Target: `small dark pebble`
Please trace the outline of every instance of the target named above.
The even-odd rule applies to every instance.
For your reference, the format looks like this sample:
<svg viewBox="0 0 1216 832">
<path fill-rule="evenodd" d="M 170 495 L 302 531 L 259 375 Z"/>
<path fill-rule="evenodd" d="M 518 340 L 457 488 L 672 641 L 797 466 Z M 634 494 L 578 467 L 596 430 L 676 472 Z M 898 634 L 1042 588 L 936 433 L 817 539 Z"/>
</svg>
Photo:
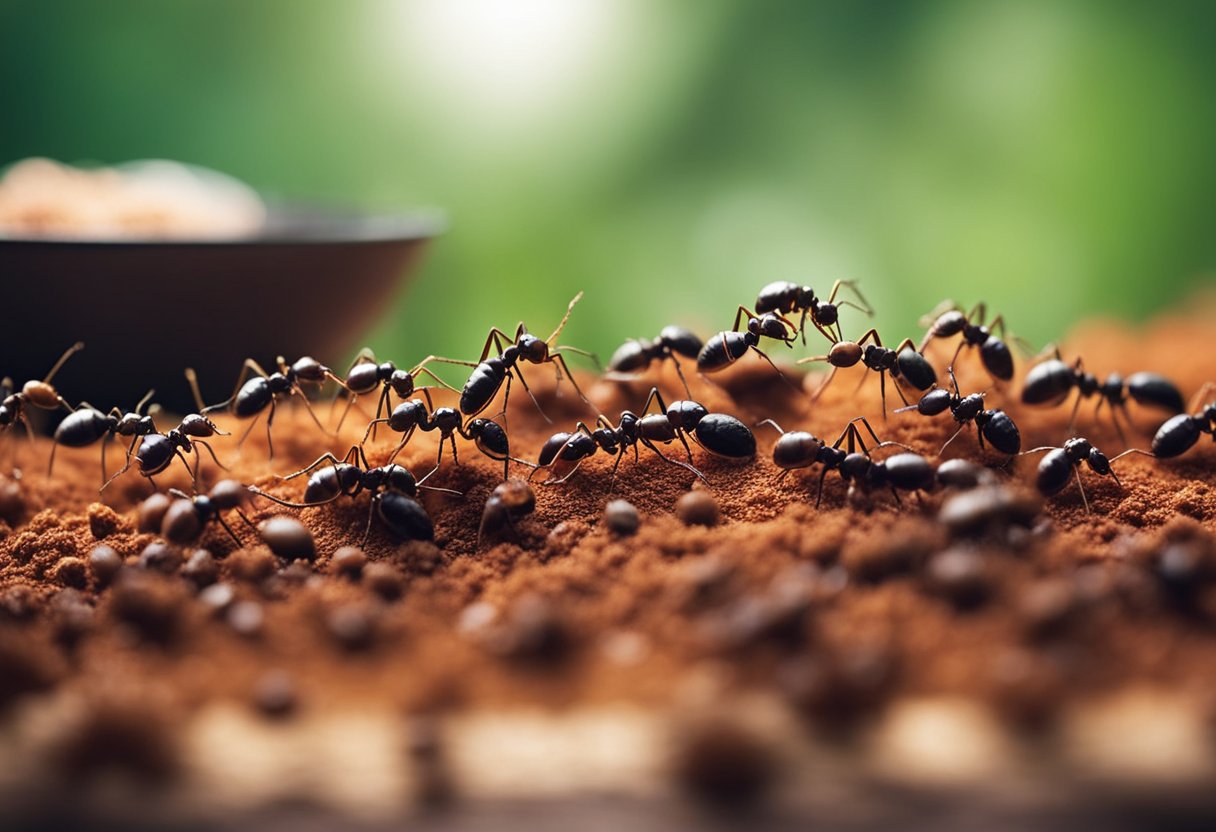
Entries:
<svg viewBox="0 0 1216 832">
<path fill-rule="evenodd" d="M 638 531 L 641 521 L 637 509 L 628 501 L 621 499 L 617 499 L 608 502 L 605 508 L 604 517 L 605 524 L 609 531 L 618 536 L 632 536 Z"/>
<path fill-rule="evenodd" d="M 31 587 L 27 585 L 16 585 L 0 591 L 0 617 L 16 621 L 26 621 L 32 619 L 37 613 L 41 605 L 41 601 L 37 592 Z"/>
<path fill-rule="evenodd" d="M 75 557 L 64 557 L 57 562 L 52 571 L 52 578 L 62 586 L 77 589 L 83 589 L 88 585 L 89 568 L 83 559 Z"/>
<path fill-rule="evenodd" d="M 180 584 L 174 583 L 154 572 L 135 570 L 124 570 L 115 581 L 110 598 L 110 611 L 117 619 L 132 626 L 139 635 L 149 642 L 169 643 L 179 635 L 184 596 Z"/>
<path fill-rule="evenodd" d="M 356 603 L 348 603 L 335 608 L 326 615 L 326 627 L 335 640 L 347 650 L 360 650 L 369 647 L 374 639 L 375 622 L 372 615 L 365 605 Z"/>
<path fill-rule="evenodd" d="M 524 480 L 512 479 L 497 485 L 487 500 L 483 511 L 478 533 L 479 539 L 495 534 L 513 526 L 518 521 L 535 510 L 536 499 L 533 489 Z"/>
<path fill-rule="evenodd" d="M 281 670 L 271 670 L 265 672 L 256 680 L 253 692 L 253 703 L 258 710 L 268 717 L 283 718 L 292 714 L 298 706 L 299 698 L 295 682 L 290 674 Z"/>
<path fill-rule="evenodd" d="M 330 568 L 333 573 L 349 578 L 356 579 L 360 577 L 368 559 L 365 553 L 361 548 L 354 546 L 343 546 L 335 551 L 330 562 Z"/>
<path fill-rule="evenodd" d="M 87 516 L 92 536 L 98 541 L 119 532 L 125 530 L 126 522 L 124 518 L 107 505 L 94 503 L 88 507 Z"/>
<path fill-rule="evenodd" d="M 219 564 L 209 550 L 200 548 L 192 551 L 181 570 L 181 575 L 200 588 L 210 585 L 218 579 L 219 571 Z"/>
<path fill-rule="evenodd" d="M 197 540 L 202 530 L 203 522 L 192 501 L 187 499 L 177 499 L 170 504 L 166 511 L 162 520 L 161 533 L 165 539 L 172 543 L 183 545 Z"/>
<path fill-rule="evenodd" d="M 680 497 L 676 504 L 676 516 L 687 526 L 698 525 L 710 527 L 717 525 L 719 521 L 719 512 L 717 504 L 712 496 L 703 490 L 694 490 L 686 493 Z"/>
<path fill-rule="evenodd" d="M 983 604 L 992 595 L 993 581 L 982 555 L 974 550 L 956 547 L 937 553 L 929 561 L 925 573 L 927 585 L 932 591 L 946 599 L 959 609 L 973 609 Z"/>
<path fill-rule="evenodd" d="M 156 493 L 143 500 L 138 509 L 138 530 L 142 532 L 160 533 L 163 520 L 172 500 L 168 495 L 161 493 Z"/>
<path fill-rule="evenodd" d="M 404 579 L 399 569 L 391 564 L 384 562 L 373 562 L 363 568 L 363 581 L 370 590 L 385 600 L 391 601 L 400 598 L 404 588 Z"/>
<path fill-rule="evenodd" d="M 486 641 L 486 647 L 492 652 L 502 656 L 519 660 L 546 664 L 559 661 L 565 657 L 569 651 L 572 639 L 566 623 L 548 600 L 538 595 L 529 594 L 521 597 L 513 604 L 505 621 L 491 631 Z"/>
<path fill-rule="evenodd" d="M 95 611 L 80 592 L 74 589 L 64 589 L 53 598 L 50 606 L 55 638 L 61 644 L 68 647 L 74 647 L 93 627 Z"/>
<path fill-rule="evenodd" d="M 25 502 L 21 487 L 18 482 L 10 478 L 0 478 L 0 518 L 11 526 L 17 526 L 23 518 L 26 510 Z"/>
<path fill-rule="evenodd" d="M 198 596 L 199 602 L 214 613 L 219 613 L 227 609 L 236 599 L 236 593 L 231 584 L 223 583 L 214 583 L 201 591 Z"/>
<path fill-rule="evenodd" d="M 139 567 L 144 570 L 155 571 L 165 574 L 175 574 L 181 566 L 182 558 L 181 553 L 177 548 L 161 542 L 155 541 L 146 546 L 139 556 Z"/>
<path fill-rule="evenodd" d="M 757 803 L 774 783 L 778 769 L 775 753 L 750 731 L 729 722 L 715 720 L 693 727 L 679 744 L 675 762 L 675 775 L 680 786 L 698 801 L 723 809 L 744 809 Z"/>
<path fill-rule="evenodd" d="M 116 550 L 105 544 L 94 547 L 91 551 L 89 557 L 90 570 L 99 587 L 103 587 L 108 585 L 123 566 L 123 560 Z"/>
<path fill-rule="evenodd" d="M 261 604 L 254 601 L 239 601 L 229 606 L 226 613 L 226 619 L 230 627 L 238 634 L 246 638 L 255 638 L 261 634 L 264 623 L 264 612 Z"/>
<path fill-rule="evenodd" d="M 938 514 L 939 521 L 957 535 L 971 535 L 983 533 L 993 527 L 1004 528 L 1011 525 L 1031 526 L 1041 509 L 1041 500 L 1034 494 L 1024 489 L 1003 485 L 983 485 L 974 489 L 952 495 L 944 501 Z"/>
<path fill-rule="evenodd" d="M 259 523 L 259 532 L 266 544 L 274 554 L 286 560 L 301 559 L 311 560 L 315 558 L 316 552 L 312 534 L 304 524 L 292 517 L 276 516 Z"/>
</svg>

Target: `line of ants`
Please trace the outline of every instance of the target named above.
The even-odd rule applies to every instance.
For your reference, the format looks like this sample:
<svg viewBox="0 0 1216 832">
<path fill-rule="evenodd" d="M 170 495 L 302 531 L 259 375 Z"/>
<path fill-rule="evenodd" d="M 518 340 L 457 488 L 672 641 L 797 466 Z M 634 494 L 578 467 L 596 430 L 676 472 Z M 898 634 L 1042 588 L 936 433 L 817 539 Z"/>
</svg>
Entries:
<svg viewBox="0 0 1216 832">
<path fill-rule="evenodd" d="M 273 373 L 247 358 L 228 400 L 205 406 L 193 370 L 185 370 L 198 408 L 166 432 L 156 428 L 150 390 L 130 412 L 115 408 L 105 413 L 84 402 L 74 409 L 53 386 L 53 377 L 84 344 L 69 347 L 42 380 L 26 382 L 19 392 L 7 378 L 0 386 L 0 431 L 20 421 L 30 433 L 27 408 L 69 411 L 56 429 L 47 471 L 52 472 L 58 445 L 81 448 L 101 442 L 102 490 L 133 466 L 156 487 L 154 478 L 179 459 L 198 491 L 203 448 L 219 468 L 226 470 L 208 439 L 228 435 L 210 417 L 221 413 L 249 423 L 236 442 L 239 448 L 265 413 L 268 455 L 274 457 L 272 426 L 278 404 L 296 397 L 321 432 L 330 434 L 306 395 L 331 382 L 345 401 L 334 436 L 361 395 L 377 395 L 377 407 L 357 448 L 364 472 L 389 467 L 417 431 L 438 431 L 438 456 L 425 480 L 439 469 L 446 443 L 458 464 L 456 436 L 471 441 L 482 454 L 503 465 L 504 481 L 513 463 L 547 474 L 544 484 L 566 483 L 586 460 L 599 452 L 613 456 L 612 483 L 625 453 L 641 444 L 665 462 L 705 480 L 692 455 L 689 438 L 714 456 L 746 460 L 755 454 L 755 435 L 736 416 L 712 412 L 694 400 L 679 359 L 695 360 L 699 376 L 706 379 L 755 351 L 788 383 L 788 378 L 761 348 L 763 338 L 792 347 L 799 340 L 806 344 L 808 324 L 831 344 L 826 353 L 801 359 L 798 363 L 825 362 L 831 369 L 809 399 L 816 403 L 840 370 L 859 365 L 878 374 L 883 417 L 887 419 L 886 378 L 890 375 L 905 410 L 929 417 L 949 411 L 959 428 L 942 449 L 971 424 L 979 441 L 1012 458 L 1022 452 L 1018 428 L 1004 410 L 984 408 L 984 393 L 961 394 L 953 366 L 965 349 L 972 349 L 998 386 L 1013 379 L 1014 364 L 1002 316 L 989 320 L 983 303 L 966 313 L 954 306 L 934 311 L 920 345 L 906 338 L 891 350 L 872 327 L 854 342 L 843 338 L 839 310 L 847 306 L 869 316 L 873 310 L 851 281 L 837 281 L 825 302 L 809 287 L 781 281 L 762 288 L 752 309 L 739 305 L 732 328 L 702 341 L 690 330 L 668 325 L 655 340 L 631 340 L 615 352 L 603 376 L 606 381 L 636 381 L 654 364 L 670 360 L 687 397 L 667 405 L 657 386 L 652 388 L 639 415 L 625 409 L 615 423 L 590 403 L 562 354 L 594 355 L 556 342 L 583 293 L 574 296 L 555 330 L 543 341 L 520 323 L 513 333 L 492 327 L 476 362 L 430 355 L 408 370 L 380 360 L 365 349 L 342 375 L 309 356 L 290 363 L 279 356 Z M 1216 404 L 1202 401 L 1208 387 L 1185 413 L 1180 392 L 1165 376 L 1145 372 L 1100 381 L 1086 371 L 1080 358 L 1066 365 L 1058 351 L 1031 367 L 1022 386 L 1021 401 L 1028 406 L 1057 406 L 1077 391 L 1068 433 L 1072 435 L 1081 399 L 1097 397 L 1099 411 L 1105 405 L 1121 438 L 1129 400 L 1176 414 L 1158 428 L 1150 450 L 1129 449 L 1111 459 L 1075 435 L 1063 445 L 1037 448 L 1024 453 L 1045 453 L 1036 484 L 1045 495 L 1057 493 L 1083 464 L 1097 474 L 1117 478 L 1109 464 L 1129 452 L 1165 458 L 1182 455 L 1205 433 L 1216 436 Z M 559 385 L 564 378 L 596 418 L 549 437 L 535 464 L 512 454 L 505 414 L 513 382 L 518 380 L 546 421 L 550 420 L 522 373 L 523 365 L 553 365 Z M 816 448 L 812 460 L 862 486 L 916 491 L 925 469 L 905 455 L 863 465 L 871 450 L 883 447 L 867 420 L 858 416 L 831 447 L 800 432 L 782 435 L 774 449 L 774 462 L 787 474 L 795 447 Z M 947 369 L 951 388 L 938 387 L 937 372 L 924 353 L 933 342 L 957 336 L 959 341 Z M 363 450 L 382 426 L 402 437 L 380 466 L 370 466 Z M 461 389 L 450 385 L 432 370 L 437 363 L 473 368 Z M 119 438 L 127 442 L 124 466 L 107 477 L 106 447 Z M 458 407 L 435 406 L 431 393 L 440 389 L 459 394 Z M 688 462 L 666 456 L 658 446 L 678 441 L 683 445 Z M 502 409 L 492 418 L 482 416 L 502 391 Z M 856 425 L 865 426 L 875 446 L 867 448 Z M 350 452 L 341 464 L 329 455 L 331 465 L 356 465 Z M 921 393 L 911 404 L 904 389 Z M 855 299 L 836 299 L 847 288 Z M 838 460 L 841 443 L 850 449 Z"/>
</svg>

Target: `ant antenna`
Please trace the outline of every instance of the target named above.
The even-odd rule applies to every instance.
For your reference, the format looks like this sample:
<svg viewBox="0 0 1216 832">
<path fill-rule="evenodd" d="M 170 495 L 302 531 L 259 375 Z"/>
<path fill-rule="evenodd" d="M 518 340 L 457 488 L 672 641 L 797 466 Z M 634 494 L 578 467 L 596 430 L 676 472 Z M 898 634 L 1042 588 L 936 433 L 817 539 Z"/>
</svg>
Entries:
<svg viewBox="0 0 1216 832">
<path fill-rule="evenodd" d="M 554 331 L 550 335 L 546 340 L 546 343 L 551 346 L 566 324 L 570 316 L 575 305 L 582 299 L 584 292 L 580 290 L 569 303 L 566 312 Z"/>
</svg>

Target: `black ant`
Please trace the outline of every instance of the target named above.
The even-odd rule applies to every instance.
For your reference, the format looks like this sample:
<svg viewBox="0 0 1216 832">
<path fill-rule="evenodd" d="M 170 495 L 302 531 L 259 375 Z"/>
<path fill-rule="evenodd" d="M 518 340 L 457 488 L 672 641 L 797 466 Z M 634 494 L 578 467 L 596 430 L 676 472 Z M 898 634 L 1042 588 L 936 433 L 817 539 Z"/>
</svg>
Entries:
<svg viewBox="0 0 1216 832">
<path fill-rule="evenodd" d="M 386 464 L 391 463 L 406 445 L 416 430 L 439 431 L 438 455 L 434 469 L 427 476 L 440 467 L 445 440 L 450 444 L 453 460 L 459 464 L 455 438 L 457 434 L 474 442 L 479 451 L 494 461 L 501 461 L 504 466 L 504 480 L 508 478 L 510 462 L 531 466 L 528 462 L 510 456 L 509 440 L 505 429 L 495 421 L 483 418 L 468 419 L 467 424 L 458 410 L 450 407 L 439 407 L 430 412 L 422 400 L 412 399 L 397 405 L 388 417 L 375 419 L 369 423 L 360 447 L 366 444 L 377 425 L 385 424 L 394 432 L 403 434 L 401 440 L 387 458 Z"/>
<path fill-rule="evenodd" d="M 430 370 L 425 368 L 425 362 L 408 371 L 400 369 L 392 361 L 378 362 L 370 349 L 364 348 L 358 354 L 348 370 L 343 386 L 349 394 L 346 406 L 335 430 L 339 431 L 351 407 L 359 396 L 374 392 L 378 386 L 381 390 L 374 418 L 379 419 L 389 403 L 390 390 L 402 400 L 406 400 L 419 391 L 426 399 L 428 407 L 433 407 L 430 391 L 434 385 L 417 385 L 417 377 L 424 372 L 442 387 L 454 392 L 458 391 Z"/>
<path fill-rule="evenodd" d="M 1076 479 L 1086 513 L 1091 511 L 1080 474 L 1080 467 L 1084 462 L 1095 474 L 1111 477 L 1121 488 L 1121 484 L 1111 464 L 1126 454 L 1139 451 L 1128 450 L 1110 459 L 1085 438 L 1075 437 L 1066 441 L 1062 447 L 1046 446 L 1028 450 L 1025 454 L 1048 452 L 1040 461 L 1036 477 L 1036 488 L 1045 497 L 1054 496 L 1064 489 L 1072 473 Z"/>
<path fill-rule="evenodd" d="M 234 479 L 218 481 L 208 494 L 190 496 L 176 489 L 170 489 L 169 493 L 180 499 L 168 507 L 162 522 L 162 534 L 169 543 L 184 545 L 196 541 L 207 523 L 213 520 L 219 523 L 240 548 L 244 544 L 222 517 L 222 512 L 234 510 L 246 524 L 256 532 L 256 527 L 240 509 L 251 498 L 249 489 Z"/>
<path fill-rule="evenodd" d="M 732 365 L 747 354 L 749 350 L 761 356 L 787 384 L 793 385 L 764 351 L 759 348 L 760 338 L 765 337 L 779 341 L 792 348 L 798 337 L 795 325 L 782 315 L 770 312 L 759 315 L 743 306 L 739 306 L 732 330 L 720 332 L 707 340 L 697 357 L 698 370 L 703 374 L 717 372 Z M 746 315 L 746 326 L 744 331 L 739 330 Z"/>
<path fill-rule="evenodd" d="M 609 362 L 604 378 L 614 381 L 630 381 L 635 379 L 653 363 L 670 359 L 688 396 L 691 393 L 676 354 L 696 360 L 703 347 L 702 340 L 694 333 L 678 326 L 668 326 L 663 328 L 656 339 L 631 339 L 618 348 Z"/>
<path fill-rule="evenodd" d="M 520 361 L 538 365 L 548 363 L 555 365 L 559 382 L 564 374 L 585 404 L 594 409 L 574 378 L 561 352 L 571 352 L 589 357 L 598 364 L 595 354 L 570 346 L 555 346 L 554 342 L 566 324 L 574 307 L 584 295 L 580 291 L 569 303 L 565 314 L 554 331 L 544 341 L 529 333 L 521 320 L 512 336 L 495 326 L 488 335 L 478 362 L 473 362 L 430 356 L 423 361 L 423 365 L 433 361 L 469 366 L 474 368 L 461 391 L 459 406 L 460 412 L 467 416 L 477 415 L 489 406 L 506 381 L 502 413 L 506 413 L 512 379 L 517 377 L 546 421 L 551 421 L 532 393 L 518 365 Z M 490 355 L 492 348 L 499 353 L 495 356 Z"/>
<path fill-rule="evenodd" d="M 1100 412 L 1104 404 L 1110 404 L 1111 419 L 1122 442 L 1126 445 L 1126 440 L 1117 415 L 1121 410 L 1126 420 L 1131 421 L 1127 411 L 1127 401 L 1129 397 L 1141 405 L 1156 407 L 1176 414 L 1181 412 L 1185 406 L 1182 395 L 1169 379 L 1159 374 L 1150 372 L 1137 372 L 1125 379 L 1117 373 L 1112 373 L 1101 383 L 1093 374 L 1083 371 L 1083 360 L 1079 356 L 1071 367 L 1062 361 L 1057 348 L 1053 358 L 1038 363 L 1029 370 L 1024 381 L 1021 397 L 1024 404 L 1054 407 L 1064 402 L 1075 388 L 1078 393 L 1066 432 L 1072 434 L 1082 399 L 1099 396 L 1094 415 Z"/>
<path fill-rule="evenodd" d="M 838 319 L 838 308 L 844 306 L 850 306 L 871 317 L 874 311 L 851 280 L 836 280 L 826 303 L 820 300 L 810 286 L 796 284 L 788 281 L 771 282 L 760 290 L 755 303 L 755 311 L 759 314 L 772 312 L 784 315 L 801 312 L 798 328 L 804 344 L 806 343 L 805 326 L 808 316 L 816 328 L 833 342 L 842 340 Z M 843 299 L 837 304 L 836 297 L 841 287 L 849 287 L 861 305 Z"/>
<path fill-rule="evenodd" d="M 773 462 L 782 470 L 776 480 L 781 480 L 793 470 L 810 467 L 817 463 L 823 466 L 817 488 L 816 508 L 820 507 L 826 475 L 832 470 L 840 470 L 843 478 L 845 473 L 842 467 L 851 457 L 858 456 L 868 457 L 869 451 L 893 445 L 907 448 L 901 443 L 880 440 L 867 419 L 860 416 L 850 420 L 836 441 L 831 446 L 807 431 L 785 431 L 772 419 L 764 420 L 757 425 L 769 424 L 781 434 L 773 448 Z M 873 448 L 868 447 L 857 424 L 864 427 L 875 444 Z M 850 467 L 856 467 L 858 463 L 850 462 Z M 847 450 L 842 448 L 847 442 Z"/>
<path fill-rule="evenodd" d="M 887 414 L 885 398 L 885 382 L 888 372 L 896 382 L 895 388 L 904 404 L 908 402 L 898 381 L 902 380 L 921 391 L 927 390 L 937 383 L 936 371 L 925 357 L 917 351 L 910 339 L 904 339 L 894 350 L 884 347 L 876 330 L 871 328 L 858 341 L 832 340 L 832 346 L 827 354 L 799 359 L 798 364 L 823 361 L 829 363 L 832 369 L 813 395 L 811 400 L 816 402 L 834 378 L 838 369 L 849 368 L 861 363 L 868 369 L 879 373 L 880 391 L 884 420 Z"/>
<path fill-rule="evenodd" d="M 950 368 L 949 374 L 954 392 L 942 388 L 935 388 L 924 394 L 916 405 L 896 409 L 896 413 L 914 410 L 925 416 L 935 416 L 948 410 L 959 425 L 958 429 L 943 445 L 939 453 L 939 457 L 968 424 L 974 424 L 981 449 L 983 448 L 985 439 L 998 451 L 1012 457 L 1020 452 L 1020 433 L 1014 421 L 1002 409 L 984 409 L 984 393 L 975 393 L 961 397 L 954 372 Z"/>
<path fill-rule="evenodd" d="M 134 458 L 140 475 L 146 477 L 155 489 L 154 476 L 166 470 L 176 457 L 182 461 L 191 476 L 194 488 L 198 488 L 198 478 L 201 467 L 201 457 L 196 446 L 203 445 L 219 468 L 229 470 L 219 460 L 213 448 L 205 440 L 213 436 L 230 436 L 203 414 L 209 410 L 203 403 L 195 372 L 187 367 L 185 374 L 190 384 L 199 412 L 184 416 L 177 426 L 165 433 L 151 432 L 137 434 L 128 450 L 124 466 L 101 485 L 101 492 L 129 469 Z M 192 469 L 183 452 L 194 454 L 195 464 Z M 149 423 L 152 417 L 144 417 Z"/>
<path fill-rule="evenodd" d="M 598 417 L 594 432 L 580 420 L 574 433 L 557 433 L 547 440 L 539 455 L 537 469 L 572 465 L 572 469 L 558 478 L 546 480 L 546 484 L 560 483 L 571 477 L 584 460 L 600 450 L 616 456 L 612 471 L 613 481 L 626 449 L 633 448 L 637 460 L 637 444 L 643 444 L 666 462 L 685 468 L 704 481 L 704 475 L 691 464 L 693 460 L 687 435 L 710 453 L 730 459 L 747 459 L 755 455 L 755 439 L 750 429 L 736 418 L 727 414 L 708 412 L 704 406 L 691 400 L 679 400 L 667 405 L 657 387 L 651 389 L 640 417 L 631 411 L 624 411 L 615 427 L 603 416 Z M 684 445 L 689 460 L 688 464 L 672 459 L 661 452 L 655 443 L 667 444 L 678 439 Z M 663 412 L 648 414 L 649 407 L 657 403 Z"/>
<path fill-rule="evenodd" d="M 857 484 L 866 493 L 875 488 L 888 487 L 897 505 L 902 503 L 898 491 L 915 492 L 932 490 L 936 482 L 936 469 L 924 456 L 911 452 L 899 453 L 881 461 L 874 461 L 868 453 L 850 453 L 840 465 L 841 478 L 850 483 L 850 490 Z"/>
<path fill-rule="evenodd" d="M 394 464 L 371 467 L 361 446 L 352 445 L 345 456 L 340 459 L 327 452 L 305 468 L 279 479 L 286 481 L 310 473 L 302 502 L 287 501 L 251 486 L 249 490 L 278 504 L 293 508 L 309 508 L 327 504 L 345 495 L 354 498 L 364 490 L 372 493 L 363 541 L 367 541 L 373 517 L 378 515 L 387 528 L 401 540 L 432 540 L 434 535 L 433 522 L 416 498 L 420 489 L 460 495 L 459 491 L 422 485 L 405 466 Z M 315 470 L 324 463 L 330 463 L 329 467 Z"/>
<path fill-rule="evenodd" d="M 919 347 L 921 353 L 933 339 L 947 338 L 962 333 L 962 338 L 948 365 L 951 369 L 963 348 L 969 346 L 978 348 L 983 366 L 993 378 L 1002 381 L 1008 381 L 1013 378 L 1014 368 L 1012 353 L 1005 342 L 1006 334 L 1003 316 L 999 314 L 986 326 L 987 306 L 981 302 L 965 315 L 961 309 L 950 303 L 945 311 L 934 310 L 928 316 L 932 321 Z M 993 330 L 1000 330 L 1000 337 L 993 334 Z"/>
<path fill-rule="evenodd" d="M 238 447 L 244 443 L 262 412 L 269 408 L 266 427 L 269 459 L 274 457 L 271 430 L 278 400 L 283 396 L 298 395 L 310 416 L 322 432 L 328 433 L 317 417 L 302 390 L 301 384 L 319 385 L 330 379 L 343 387 L 343 382 L 329 368 L 310 358 L 302 358 L 290 366 L 281 355 L 276 360 L 278 371 L 269 374 L 254 358 L 246 359 L 239 375 L 232 396 L 227 400 L 200 410 L 201 416 L 225 410 L 239 419 L 251 419 L 249 426 L 238 441 Z M 251 371 L 258 375 L 249 377 Z"/>
<path fill-rule="evenodd" d="M 117 406 L 105 414 L 85 402 L 61 421 L 54 431 L 52 449 L 48 459 L 47 477 L 51 476 L 58 446 L 82 449 L 101 439 L 101 467 L 103 483 L 107 481 L 106 447 L 115 436 L 132 437 L 128 452 L 128 459 L 140 437 L 149 435 L 157 431 L 152 415 L 140 414 L 155 392 L 150 389 L 131 412 L 123 413 Z"/>
<path fill-rule="evenodd" d="M 32 441 L 33 433 L 25 413 L 25 407 L 30 406 L 49 411 L 62 407 L 71 412 L 75 410 L 58 392 L 50 383 L 56 374 L 70 357 L 85 347 L 83 342 L 77 342 L 65 351 L 42 380 L 28 380 L 19 392 L 14 392 L 15 387 L 11 378 L 5 378 L 0 384 L 0 431 L 6 430 L 15 422 L 21 422 L 25 427 L 28 436 Z"/>
<path fill-rule="evenodd" d="M 1200 409 L 1195 409 L 1211 392 L 1216 391 L 1216 385 L 1208 381 L 1196 394 L 1192 400 L 1191 413 L 1181 413 L 1167 420 L 1157 431 L 1152 441 L 1151 448 L 1153 456 L 1164 459 L 1180 456 L 1196 444 L 1204 433 L 1213 437 L 1216 443 L 1216 399 L 1209 399 Z"/>
</svg>

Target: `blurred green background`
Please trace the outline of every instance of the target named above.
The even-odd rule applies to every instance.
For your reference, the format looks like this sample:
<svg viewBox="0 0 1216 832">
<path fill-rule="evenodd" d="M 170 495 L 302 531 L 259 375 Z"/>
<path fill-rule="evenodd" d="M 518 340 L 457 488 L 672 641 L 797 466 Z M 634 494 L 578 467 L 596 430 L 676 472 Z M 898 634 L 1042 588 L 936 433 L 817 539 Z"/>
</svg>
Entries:
<svg viewBox="0 0 1216 832">
<path fill-rule="evenodd" d="M 734 308 L 774 278 L 804 281 L 825 292 L 835 277 L 859 278 L 891 341 L 915 333 L 915 320 L 943 297 L 987 302 L 1033 343 L 1055 338 L 1077 317 L 1108 312 L 1141 319 L 1210 280 L 1216 257 L 1216 48 L 1216 2 L 809 2 L 588 0 L 419 0 L 415 2 L 303 2 L 299 0 L 61 0 L 37 4 L 0 0 L 0 163 L 38 154 L 69 161 L 166 157 L 212 166 L 274 195 L 385 207 L 424 205 L 444 208 L 452 227 L 433 249 L 418 280 L 368 340 L 380 352 L 407 362 L 428 352 L 467 356 L 477 351 L 489 325 L 512 326 L 522 317 L 546 335 L 578 288 L 588 292 L 563 340 L 608 354 L 625 337 L 652 335 L 668 321 L 712 331 L 729 326 Z M 845 333 L 860 334 L 862 321 L 850 315 Z"/>
</svg>

